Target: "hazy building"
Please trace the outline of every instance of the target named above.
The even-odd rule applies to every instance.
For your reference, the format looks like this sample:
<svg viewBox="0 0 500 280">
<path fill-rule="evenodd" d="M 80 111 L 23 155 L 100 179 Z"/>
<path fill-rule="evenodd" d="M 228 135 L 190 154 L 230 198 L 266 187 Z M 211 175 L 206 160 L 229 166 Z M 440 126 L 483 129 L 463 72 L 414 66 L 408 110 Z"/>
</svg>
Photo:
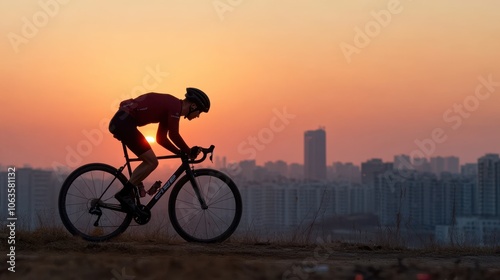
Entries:
<svg viewBox="0 0 500 280">
<path fill-rule="evenodd" d="M 440 177 L 441 173 L 446 172 L 454 174 L 459 174 L 460 172 L 459 158 L 454 156 L 446 157 L 442 157 L 438 156 L 440 157 L 432 157 L 430 160 L 431 171 Z"/>
<path fill-rule="evenodd" d="M 444 195 L 443 188 L 439 183 L 435 175 L 428 173 L 421 173 L 414 171 L 409 171 L 404 179 L 398 180 L 392 182 L 382 175 L 380 175 L 376 178 L 375 191 L 378 192 L 379 202 L 376 206 L 380 221 L 382 225 L 393 226 L 399 226 L 403 225 L 410 226 L 414 228 L 430 228 L 437 224 L 441 224 L 444 217 L 443 213 L 444 203 Z"/>
<path fill-rule="evenodd" d="M 256 161 L 254 160 L 244 160 L 239 162 L 240 174 L 237 175 L 239 175 L 245 180 L 254 180 L 254 175 L 256 168 Z"/>
<path fill-rule="evenodd" d="M 498 246 L 498 237 L 500 234 L 500 220 L 493 218 L 469 217 L 459 217 L 455 225 L 438 225 L 435 229 L 435 238 L 438 244 L 442 244 L 463 245 L 468 246 L 472 245 L 489 246 Z"/>
<path fill-rule="evenodd" d="M 348 215 L 350 210 L 350 195 L 349 186 L 346 184 L 339 184 L 334 187 L 334 197 L 335 213 L 338 215 Z"/>
<path fill-rule="evenodd" d="M 16 168 L 15 185 L 16 183 L 15 191 L 16 197 L 15 209 L 16 217 L 18 218 L 17 227 L 21 229 L 32 230 L 42 226 L 52 226 L 59 221 L 57 210 L 57 201 L 60 185 L 55 179 L 53 172 L 39 169 L 25 168 Z M 6 220 L 8 206 L 7 195 L 7 172 L 0 172 L 0 206 L 2 210 L 0 218 Z"/>
<path fill-rule="evenodd" d="M 279 160 L 278 161 L 272 162 L 270 161 L 265 163 L 264 166 L 273 176 L 280 177 L 288 177 L 288 165 L 285 161 Z"/>
<path fill-rule="evenodd" d="M 412 165 L 416 171 L 421 172 L 431 172 L 431 167 L 430 163 L 428 159 L 424 157 L 414 157 L 412 161 Z"/>
<path fill-rule="evenodd" d="M 380 159 L 371 159 L 361 164 L 361 176 L 362 184 L 371 186 L 375 183 L 375 178 L 379 175 L 392 171 L 393 167 L 393 163 L 385 163 Z"/>
<path fill-rule="evenodd" d="M 304 227 L 313 222 L 319 222 L 326 217 L 333 215 L 332 191 L 325 185 L 321 183 L 287 183 L 259 182 L 253 183 L 247 182 L 241 184 L 239 188 L 242 195 L 243 209 L 242 218 L 239 227 L 237 231 L 269 234 L 276 233 L 281 233 L 297 231 L 299 227 Z"/>
<path fill-rule="evenodd" d="M 349 213 L 354 214 L 362 213 L 366 213 L 367 212 L 365 208 L 366 205 L 365 200 L 366 188 L 362 188 L 360 185 L 351 185 L 349 189 Z"/>
<path fill-rule="evenodd" d="M 296 163 L 292 163 L 289 165 L 288 172 L 288 178 L 296 180 L 303 180 L 304 178 L 304 165 Z"/>
<path fill-rule="evenodd" d="M 431 171 L 435 174 L 440 175 L 445 169 L 445 165 L 444 158 L 442 157 L 433 157 L 430 159 Z"/>
<path fill-rule="evenodd" d="M 331 171 L 332 169 L 331 179 L 335 181 L 339 181 L 353 183 L 360 183 L 361 181 L 361 176 L 360 167 L 355 165 L 352 163 L 333 162 Z"/>
<path fill-rule="evenodd" d="M 216 156 L 215 159 L 215 165 L 216 169 L 225 169 L 227 167 L 226 164 L 226 158 L 225 156 L 221 158 L 218 156 Z"/>
<path fill-rule="evenodd" d="M 444 206 L 443 210 L 444 217 L 442 224 L 452 225 L 456 223 L 456 217 L 469 216 L 473 215 L 474 201 L 474 192 L 476 185 L 474 177 L 453 175 L 448 173 L 443 175 L 440 181 L 444 194 Z"/>
<path fill-rule="evenodd" d="M 393 168 L 396 170 L 412 170 L 414 169 L 411 159 L 408 155 L 395 155 L 394 158 Z"/>
<path fill-rule="evenodd" d="M 459 174 L 460 172 L 460 161 L 458 157 L 452 156 L 450 156 L 445 158 L 445 171 L 454 174 Z"/>
<path fill-rule="evenodd" d="M 478 166 L 477 163 L 467 163 L 461 166 L 461 175 L 464 176 L 476 177 L 477 175 L 477 170 Z"/>
<path fill-rule="evenodd" d="M 478 173 L 477 196 L 476 195 L 477 202 L 477 214 L 481 216 L 500 216 L 500 182 L 499 178 L 500 174 L 500 159 L 498 154 L 488 154 L 478 159 Z"/>
<path fill-rule="evenodd" d="M 309 180 L 326 180 L 326 134 L 325 129 L 321 128 L 316 130 L 306 131 L 304 134 L 304 179 Z"/>
</svg>

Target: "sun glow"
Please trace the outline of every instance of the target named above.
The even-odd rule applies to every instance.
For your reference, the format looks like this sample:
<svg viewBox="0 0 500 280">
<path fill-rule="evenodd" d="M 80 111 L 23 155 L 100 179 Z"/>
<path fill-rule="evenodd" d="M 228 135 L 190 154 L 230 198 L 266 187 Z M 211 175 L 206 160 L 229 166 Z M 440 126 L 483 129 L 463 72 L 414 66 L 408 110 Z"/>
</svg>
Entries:
<svg viewBox="0 0 500 280">
<path fill-rule="evenodd" d="M 150 143 L 155 143 L 155 138 L 151 136 L 146 136 L 146 140 Z"/>
</svg>

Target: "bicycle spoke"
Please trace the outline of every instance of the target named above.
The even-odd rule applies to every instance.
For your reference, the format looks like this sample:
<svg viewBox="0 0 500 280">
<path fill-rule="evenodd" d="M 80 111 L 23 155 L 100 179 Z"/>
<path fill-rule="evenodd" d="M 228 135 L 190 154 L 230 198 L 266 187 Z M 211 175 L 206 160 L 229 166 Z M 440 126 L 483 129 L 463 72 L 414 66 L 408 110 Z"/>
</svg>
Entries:
<svg viewBox="0 0 500 280">
<path fill-rule="evenodd" d="M 88 211 L 85 209 L 83 210 L 78 210 L 69 214 L 68 215 L 68 216 L 72 216 L 78 213 L 83 212 L 84 213 Z"/>
<path fill-rule="evenodd" d="M 196 215 L 197 214 L 201 211 L 204 211 L 200 209 L 196 210 L 195 210 L 191 208 L 192 210 L 197 212 L 195 215 L 191 215 L 192 217 L 192 218 L 187 221 L 186 224 L 190 222 L 190 221 L 196 217 Z M 190 216 L 190 214 L 190 213 L 187 214 L 182 217 L 179 217 L 179 220 L 183 220 L 187 217 Z"/>
<path fill-rule="evenodd" d="M 213 205 L 220 203 L 220 202 L 225 201 L 229 199 L 233 199 L 235 197 L 231 197 L 224 199 L 223 198 L 228 195 L 233 195 L 231 194 L 233 193 L 229 192 L 219 198 L 214 202 L 210 204 Z"/>
<path fill-rule="evenodd" d="M 84 183 L 87 189 L 91 189 L 90 188 L 87 183 L 87 179 L 85 178 L 78 178 L 82 180 L 83 180 Z M 76 187 L 79 192 L 80 190 L 80 194 L 81 192 L 83 196 L 84 195 L 86 194 L 83 194 L 78 187 Z"/>
<path fill-rule="evenodd" d="M 215 194 L 210 198 L 210 196 L 209 198 L 207 194 L 207 198 L 212 199 L 215 197 L 217 197 L 217 195 L 222 188 L 220 185 L 219 188 Z M 207 201 L 207 205 L 208 204 L 211 202 Z"/>
<path fill-rule="evenodd" d="M 94 198 L 95 196 L 96 198 L 95 183 L 93 173 L 94 172 L 90 172 L 90 174 L 92 182 L 92 186 L 94 190 L 93 194 L 91 189 L 89 189 L 89 190 Z"/>
<path fill-rule="evenodd" d="M 216 215 L 214 212 L 214 217 L 215 216 L 223 223 L 227 225 L 227 223 L 218 216 L 220 215 Z M 207 210 L 211 213 L 213 213 L 211 210 Z M 214 218 L 214 223 L 216 223 L 215 219 Z"/>
<path fill-rule="evenodd" d="M 104 175 L 105 175 L 103 172 L 102 176 L 101 185 L 101 189 L 100 187 L 101 193 L 104 187 Z M 97 191 L 95 195 L 97 198 L 98 196 Z"/>
<path fill-rule="evenodd" d="M 87 199 L 86 195 L 76 186 L 75 187 L 76 189 L 83 197 L 84 195 L 83 199 Z"/>
<path fill-rule="evenodd" d="M 212 209 L 224 210 L 231 211 L 235 211 L 235 208 L 228 208 L 218 207 L 210 206 L 209 209 L 210 209 L 214 210 Z"/>
<path fill-rule="evenodd" d="M 85 211 L 81 211 L 82 213 L 75 222 L 76 225 L 81 218 L 82 216 L 83 218 L 83 215 L 87 212 Z"/>
<path fill-rule="evenodd" d="M 188 188 L 183 188 L 183 191 L 187 193 L 192 197 L 196 197 L 196 195 L 191 193 L 192 192 L 188 192 L 190 191 L 186 189 Z M 193 189 L 195 188 L 191 185 L 190 184 L 192 190 Z"/>
<path fill-rule="evenodd" d="M 72 196 L 86 200 L 88 199 L 86 197 L 82 197 L 72 194 L 68 193 L 67 195 Z"/>
<path fill-rule="evenodd" d="M 199 219 L 197 224 L 196 225 L 194 232 L 197 232 L 198 227 L 201 221 L 201 216 L 204 214 L 200 215 L 200 219 Z"/>
<path fill-rule="evenodd" d="M 81 204 L 85 205 L 88 203 L 86 202 L 80 202 L 82 203 L 77 203 L 65 204 L 68 206 L 83 205 Z"/>
<path fill-rule="evenodd" d="M 199 207 L 199 204 L 194 204 L 196 203 L 186 201 L 181 199 L 177 200 L 180 202 L 185 202 L 183 203 L 189 204 L 194 206 Z"/>
</svg>

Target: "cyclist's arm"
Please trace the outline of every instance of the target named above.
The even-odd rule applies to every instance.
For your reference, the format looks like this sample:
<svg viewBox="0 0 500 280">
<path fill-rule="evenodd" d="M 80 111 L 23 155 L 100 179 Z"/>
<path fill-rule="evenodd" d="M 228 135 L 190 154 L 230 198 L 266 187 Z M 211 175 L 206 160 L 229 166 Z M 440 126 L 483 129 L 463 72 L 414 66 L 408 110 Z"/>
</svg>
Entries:
<svg viewBox="0 0 500 280">
<path fill-rule="evenodd" d="M 159 123 L 159 126 L 157 134 L 157 142 L 164 147 L 169 150 L 173 152 L 172 147 L 176 152 L 174 153 L 179 153 L 179 149 L 185 153 L 190 154 L 190 149 L 183 139 L 179 133 L 179 118 L 169 117 L 168 120 Z"/>
<path fill-rule="evenodd" d="M 171 152 L 175 154 L 179 154 L 180 150 L 167 138 L 168 129 L 168 125 L 163 124 L 160 122 L 157 133 L 156 138 L 156 142 L 163 147 Z"/>
<path fill-rule="evenodd" d="M 178 119 L 170 118 L 169 123 L 170 125 L 168 131 L 168 136 L 172 141 L 179 149 L 185 153 L 189 154 L 190 153 L 190 149 L 181 136 L 179 132 L 179 123 L 180 119 Z"/>
</svg>

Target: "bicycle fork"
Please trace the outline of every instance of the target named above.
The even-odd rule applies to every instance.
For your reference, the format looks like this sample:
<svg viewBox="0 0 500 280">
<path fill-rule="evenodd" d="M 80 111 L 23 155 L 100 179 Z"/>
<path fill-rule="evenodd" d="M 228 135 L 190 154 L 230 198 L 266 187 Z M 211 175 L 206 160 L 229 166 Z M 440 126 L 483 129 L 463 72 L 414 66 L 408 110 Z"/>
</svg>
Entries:
<svg viewBox="0 0 500 280">
<path fill-rule="evenodd" d="M 208 205 L 207 205 L 205 200 L 204 197 L 203 197 L 197 182 L 194 176 L 194 174 L 193 170 L 188 168 L 187 170 L 186 168 L 186 173 L 188 176 L 194 191 L 200 204 L 202 209 L 204 210 L 208 209 Z"/>
</svg>

